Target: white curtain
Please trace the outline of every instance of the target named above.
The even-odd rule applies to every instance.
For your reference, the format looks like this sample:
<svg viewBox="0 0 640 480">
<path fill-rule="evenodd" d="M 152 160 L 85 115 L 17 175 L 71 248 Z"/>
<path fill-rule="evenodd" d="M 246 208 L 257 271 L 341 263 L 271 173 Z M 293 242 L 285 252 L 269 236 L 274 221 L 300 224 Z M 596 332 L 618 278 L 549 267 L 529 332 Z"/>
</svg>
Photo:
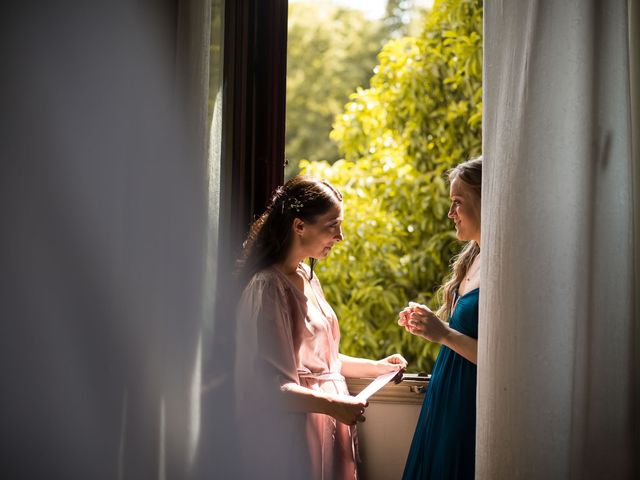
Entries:
<svg viewBox="0 0 640 480">
<path fill-rule="evenodd" d="M 634 233 L 637 167 L 634 162 L 633 139 L 637 132 L 637 97 L 632 107 L 632 56 L 639 54 L 638 44 L 629 45 L 638 19 L 625 0 L 595 1 L 486 0 L 484 16 L 484 165 L 482 225 L 483 287 L 480 310 L 477 452 L 477 479 L 602 478 L 633 478 L 637 471 L 637 386 L 638 326 L 634 299 L 638 237 Z"/>
<path fill-rule="evenodd" d="M 193 468 L 196 449 L 201 440 L 200 391 L 203 334 L 207 329 L 211 298 L 207 294 L 213 279 L 205 273 L 205 263 L 216 255 L 206 242 L 217 217 L 209 213 L 207 107 L 210 13 L 210 0 L 184 1 L 77 0 L 51 3 L 24 0 L 4 6 L 0 20 L 1 63 L 0 161 L 0 369 L 3 389 L 0 398 L 0 468 L 4 478 L 153 479 L 215 477 L 214 469 L 204 473 Z"/>
</svg>

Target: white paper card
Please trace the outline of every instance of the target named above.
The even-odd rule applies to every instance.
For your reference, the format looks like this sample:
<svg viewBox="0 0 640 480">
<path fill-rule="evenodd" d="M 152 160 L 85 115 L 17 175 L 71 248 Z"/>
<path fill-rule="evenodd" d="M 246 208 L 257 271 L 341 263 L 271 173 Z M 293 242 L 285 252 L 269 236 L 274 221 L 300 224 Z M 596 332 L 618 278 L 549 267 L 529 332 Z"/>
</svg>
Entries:
<svg viewBox="0 0 640 480">
<path fill-rule="evenodd" d="M 366 402 L 369 398 L 383 387 L 390 381 L 398 374 L 399 368 L 398 370 L 392 371 L 379 376 L 375 379 L 357 395 L 355 398 L 360 401 Z"/>
</svg>

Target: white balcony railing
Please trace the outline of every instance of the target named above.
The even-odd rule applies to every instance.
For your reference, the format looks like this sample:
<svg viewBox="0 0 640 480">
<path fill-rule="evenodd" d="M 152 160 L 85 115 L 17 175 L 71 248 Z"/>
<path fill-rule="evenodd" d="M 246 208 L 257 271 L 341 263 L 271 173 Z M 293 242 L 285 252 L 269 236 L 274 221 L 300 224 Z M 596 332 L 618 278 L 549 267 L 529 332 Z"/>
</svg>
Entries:
<svg viewBox="0 0 640 480">
<path fill-rule="evenodd" d="M 359 466 L 359 472 L 362 480 L 385 480 L 401 478 L 410 445 L 428 381 L 427 377 L 408 373 L 400 384 L 389 383 L 369 399 L 369 406 L 366 411 L 366 421 L 357 425 L 360 451 L 362 462 Z M 373 379 L 346 379 L 351 395 L 356 395 L 370 383 Z"/>
</svg>

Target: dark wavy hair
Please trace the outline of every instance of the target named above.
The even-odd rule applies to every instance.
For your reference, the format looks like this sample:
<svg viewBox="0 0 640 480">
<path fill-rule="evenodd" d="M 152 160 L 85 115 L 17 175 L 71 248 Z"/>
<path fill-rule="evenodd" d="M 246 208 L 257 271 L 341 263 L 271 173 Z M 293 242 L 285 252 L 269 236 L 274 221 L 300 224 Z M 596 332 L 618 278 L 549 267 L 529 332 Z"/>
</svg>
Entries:
<svg viewBox="0 0 640 480">
<path fill-rule="evenodd" d="M 320 180 L 311 176 L 296 176 L 290 180 L 283 186 L 277 188 L 267 204 L 265 212 L 256 220 L 252 224 L 238 261 L 236 273 L 240 282 L 245 285 L 253 275 L 261 270 L 269 267 L 285 258 L 292 242 L 292 228 L 293 220 L 297 218 L 312 224 L 316 222 L 317 217 L 324 214 L 342 201 L 342 196 L 338 190 L 325 180 Z M 315 259 L 311 259 L 311 276 L 313 276 L 313 270 Z"/>
</svg>

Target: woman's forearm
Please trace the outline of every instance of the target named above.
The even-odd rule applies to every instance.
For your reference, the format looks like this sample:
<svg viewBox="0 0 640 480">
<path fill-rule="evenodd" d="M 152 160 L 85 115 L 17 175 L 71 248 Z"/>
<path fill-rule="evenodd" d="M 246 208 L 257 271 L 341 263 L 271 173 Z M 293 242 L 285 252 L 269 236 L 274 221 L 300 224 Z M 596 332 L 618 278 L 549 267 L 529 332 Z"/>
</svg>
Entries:
<svg viewBox="0 0 640 480">
<path fill-rule="evenodd" d="M 363 421 L 364 417 L 362 415 L 368 403 L 346 394 L 334 394 L 326 392 L 321 392 L 304 387 L 294 383 L 284 385 L 281 389 L 282 393 L 285 397 L 285 408 L 289 411 L 303 413 L 317 413 L 329 415 L 339 421 L 348 425 L 354 425 L 359 421 Z"/>
<path fill-rule="evenodd" d="M 339 354 L 339 357 L 342 363 L 341 374 L 346 377 L 377 377 L 380 373 L 380 369 L 379 362 L 374 360 L 352 357 L 343 354 Z"/>
<path fill-rule="evenodd" d="M 456 330 L 449 328 L 447 333 L 441 343 L 473 363 L 477 365 L 477 356 L 478 340 L 463 334 Z"/>
<path fill-rule="evenodd" d="M 327 414 L 330 408 L 331 399 L 329 394 L 304 387 L 295 383 L 289 383 L 280 387 L 285 400 L 285 407 L 287 411 L 303 413 L 320 413 Z"/>
</svg>

